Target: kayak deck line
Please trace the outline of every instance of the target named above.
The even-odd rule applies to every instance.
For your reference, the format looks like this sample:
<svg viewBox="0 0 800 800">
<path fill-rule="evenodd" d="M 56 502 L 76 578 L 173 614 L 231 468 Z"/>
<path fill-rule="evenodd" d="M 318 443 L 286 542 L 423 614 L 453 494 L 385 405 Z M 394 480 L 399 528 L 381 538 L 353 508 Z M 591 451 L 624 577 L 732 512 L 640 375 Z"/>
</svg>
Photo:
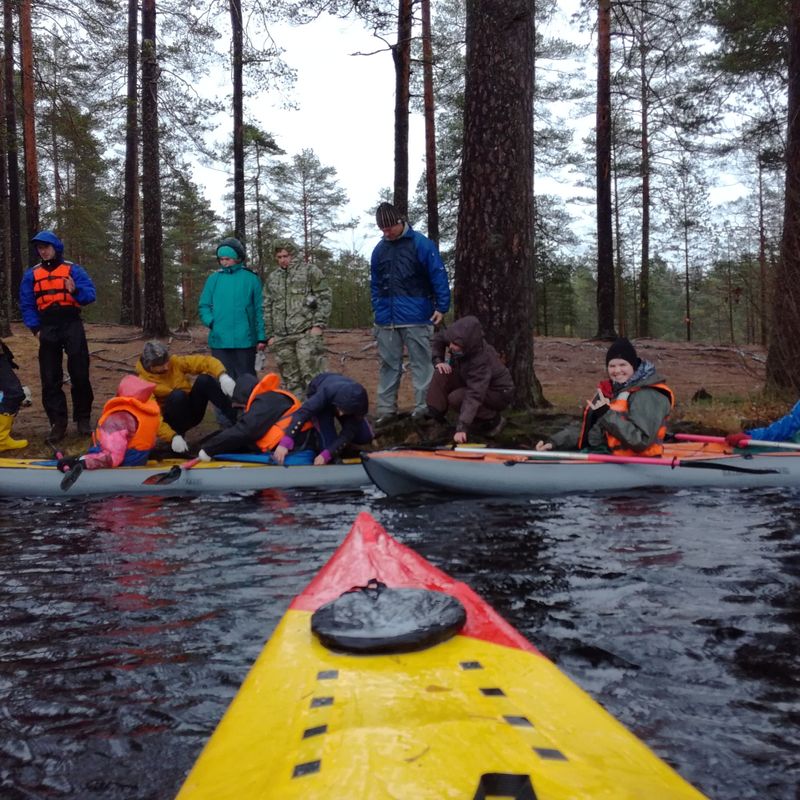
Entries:
<svg viewBox="0 0 800 800">
<path fill-rule="evenodd" d="M 361 513 L 335 555 L 290 605 L 182 786 L 177 798 L 247 799 L 252 798 L 351 798 L 432 800 L 497 796 L 559 800 L 606 798 L 618 800 L 698 800 L 703 797 L 565 675 L 465 584 L 458 582 L 391 537 L 369 514 Z M 463 603 L 468 618 L 461 632 L 424 650 L 376 655 L 355 655 L 328 649 L 311 632 L 311 618 L 317 610 L 354 586 L 365 585 L 365 575 L 396 588 L 422 588 L 446 593 Z"/>
</svg>

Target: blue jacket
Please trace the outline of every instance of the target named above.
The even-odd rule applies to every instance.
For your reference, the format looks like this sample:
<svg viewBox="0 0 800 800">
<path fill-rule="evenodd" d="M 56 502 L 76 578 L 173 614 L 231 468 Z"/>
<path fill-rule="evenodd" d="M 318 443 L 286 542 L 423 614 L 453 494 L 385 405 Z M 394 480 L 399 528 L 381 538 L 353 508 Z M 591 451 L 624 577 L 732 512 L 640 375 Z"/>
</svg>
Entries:
<svg viewBox="0 0 800 800">
<path fill-rule="evenodd" d="M 34 283 L 33 272 L 40 265 L 38 264 L 25 270 L 21 280 L 19 293 L 21 314 L 24 324 L 35 333 L 41 328 L 41 318 L 38 310 L 34 293 Z M 70 265 L 70 276 L 75 282 L 74 298 L 82 306 L 90 304 L 96 300 L 96 292 L 95 287 L 88 273 L 79 265 L 63 261 L 61 253 L 57 248 L 56 257 L 53 261 L 52 268 L 58 267 L 62 262 Z M 48 308 L 47 313 L 49 317 L 58 313 L 58 309 L 54 309 L 52 313 Z M 72 309 L 65 309 L 63 315 L 72 316 Z"/>
<path fill-rule="evenodd" d="M 450 305 L 450 290 L 446 271 L 435 244 L 422 234 L 413 230 L 410 225 L 406 225 L 405 231 L 398 239 L 390 240 L 383 238 L 374 248 L 371 259 L 371 296 L 376 326 L 429 324 L 433 311 L 448 312 Z"/>
<path fill-rule="evenodd" d="M 800 442 L 800 401 L 798 401 L 790 411 L 781 418 L 775 421 L 766 427 L 752 429 L 745 431 L 752 439 L 771 441 Z"/>
</svg>

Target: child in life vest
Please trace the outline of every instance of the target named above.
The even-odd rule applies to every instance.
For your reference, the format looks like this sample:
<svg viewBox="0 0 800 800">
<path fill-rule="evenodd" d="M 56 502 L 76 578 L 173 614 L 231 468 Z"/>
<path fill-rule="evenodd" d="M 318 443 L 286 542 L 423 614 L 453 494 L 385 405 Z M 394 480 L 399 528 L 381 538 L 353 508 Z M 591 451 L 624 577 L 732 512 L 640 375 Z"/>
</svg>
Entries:
<svg viewBox="0 0 800 800">
<path fill-rule="evenodd" d="M 627 338 L 622 337 L 613 342 L 606 354 L 607 379 L 599 383 L 594 397 L 586 402 L 582 423 L 576 435 L 574 427 L 557 433 L 548 444 L 540 440 L 536 446 L 537 450 L 586 448 L 596 451 L 602 450 L 617 455 L 660 456 L 663 452 L 663 441 L 667 431 L 666 423 L 674 404 L 674 395 L 652 363 L 639 358 L 633 345 Z"/>
<path fill-rule="evenodd" d="M 93 436 L 94 446 L 84 455 L 77 457 L 66 457 L 58 459 L 58 469 L 63 472 L 77 468 L 90 470 L 123 466 L 135 466 L 145 464 L 156 441 L 158 428 L 161 421 L 160 409 L 153 395 L 155 385 L 134 375 L 126 375 L 120 382 L 116 396 L 106 403 Z"/>
</svg>

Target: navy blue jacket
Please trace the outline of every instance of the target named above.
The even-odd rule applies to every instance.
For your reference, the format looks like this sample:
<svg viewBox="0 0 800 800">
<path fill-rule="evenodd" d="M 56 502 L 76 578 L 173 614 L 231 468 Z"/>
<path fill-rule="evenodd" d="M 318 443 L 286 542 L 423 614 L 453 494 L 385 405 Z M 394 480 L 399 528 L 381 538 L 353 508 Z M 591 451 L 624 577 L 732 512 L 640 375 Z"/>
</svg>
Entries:
<svg viewBox="0 0 800 800">
<path fill-rule="evenodd" d="M 406 224 L 404 232 L 398 239 L 390 240 L 384 237 L 374 248 L 371 259 L 371 296 L 376 326 L 428 324 L 434 311 L 447 312 L 450 306 L 450 291 L 446 270 L 435 244 L 429 239 Z"/>
</svg>

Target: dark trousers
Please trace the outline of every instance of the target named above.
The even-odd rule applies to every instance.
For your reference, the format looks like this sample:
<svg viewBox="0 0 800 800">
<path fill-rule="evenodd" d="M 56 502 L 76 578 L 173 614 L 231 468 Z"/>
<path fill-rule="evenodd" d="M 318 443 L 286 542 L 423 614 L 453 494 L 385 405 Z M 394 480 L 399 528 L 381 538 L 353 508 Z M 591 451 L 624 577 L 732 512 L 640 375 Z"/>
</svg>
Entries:
<svg viewBox="0 0 800 800">
<path fill-rule="evenodd" d="M 16 374 L 12 366 L 10 357 L 0 348 L 0 393 L 2 396 L 0 399 L 0 413 L 7 414 L 16 414 L 20 407 L 24 399 L 24 394 L 21 383 Z"/>
<path fill-rule="evenodd" d="M 67 355 L 67 370 L 70 378 L 73 420 L 90 419 L 94 396 L 89 377 L 90 358 L 83 323 L 79 317 L 51 323 L 43 321 L 39 334 L 39 362 L 43 404 L 51 424 L 66 424 L 68 420 L 67 402 L 62 386 L 64 378 L 63 367 L 63 353 Z"/>
<path fill-rule="evenodd" d="M 231 404 L 231 400 L 222 390 L 217 380 L 208 374 L 201 374 L 195 379 L 192 388 L 189 392 L 178 389 L 172 391 L 165 400 L 161 408 L 163 420 L 179 434 L 183 435 L 202 421 L 209 403 L 213 404 L 233 423 L 236 419 L 236 414 Z"/>
<path fill-rule="evenodd" d="M 225 367 L 227 374 L 235 380 L 245 374 L 256 375 L 255 364 L 256 346 L 248 348 L 212 348 L 211 352 L 213 356 L 222 362 Z"/>
<path fill-rule="evenodd" d="M 426 396 L 426 402 L 429 407 L 443 416 L 449 410 L 459 412 L 467 391 L 466 386 L 455 371 L 448 374 L 442 373 L 435 371 Z M 486 394 L 475 416 L 476 421 L 488 421 L 494 418 L 498 412 L 508 407 L 512 399 L 512 394 L 508 392 L 497 392 L 489 389 Z"/>
<path fill-rule="evenodd" d="M 315 424 L 319 437 L 322 450 L 330 448 L 339 436 L 336 424 L 337 417 L 333 411 L 324 410 L 315 419 Z M 374 434 L 367 420 L 350 417 L 339 418 L 339 423 L 343 429 L 346 427 L 354 432 L 349 442 L 354 445 L 367 445 L 373 440 Z"/>
</svg>

